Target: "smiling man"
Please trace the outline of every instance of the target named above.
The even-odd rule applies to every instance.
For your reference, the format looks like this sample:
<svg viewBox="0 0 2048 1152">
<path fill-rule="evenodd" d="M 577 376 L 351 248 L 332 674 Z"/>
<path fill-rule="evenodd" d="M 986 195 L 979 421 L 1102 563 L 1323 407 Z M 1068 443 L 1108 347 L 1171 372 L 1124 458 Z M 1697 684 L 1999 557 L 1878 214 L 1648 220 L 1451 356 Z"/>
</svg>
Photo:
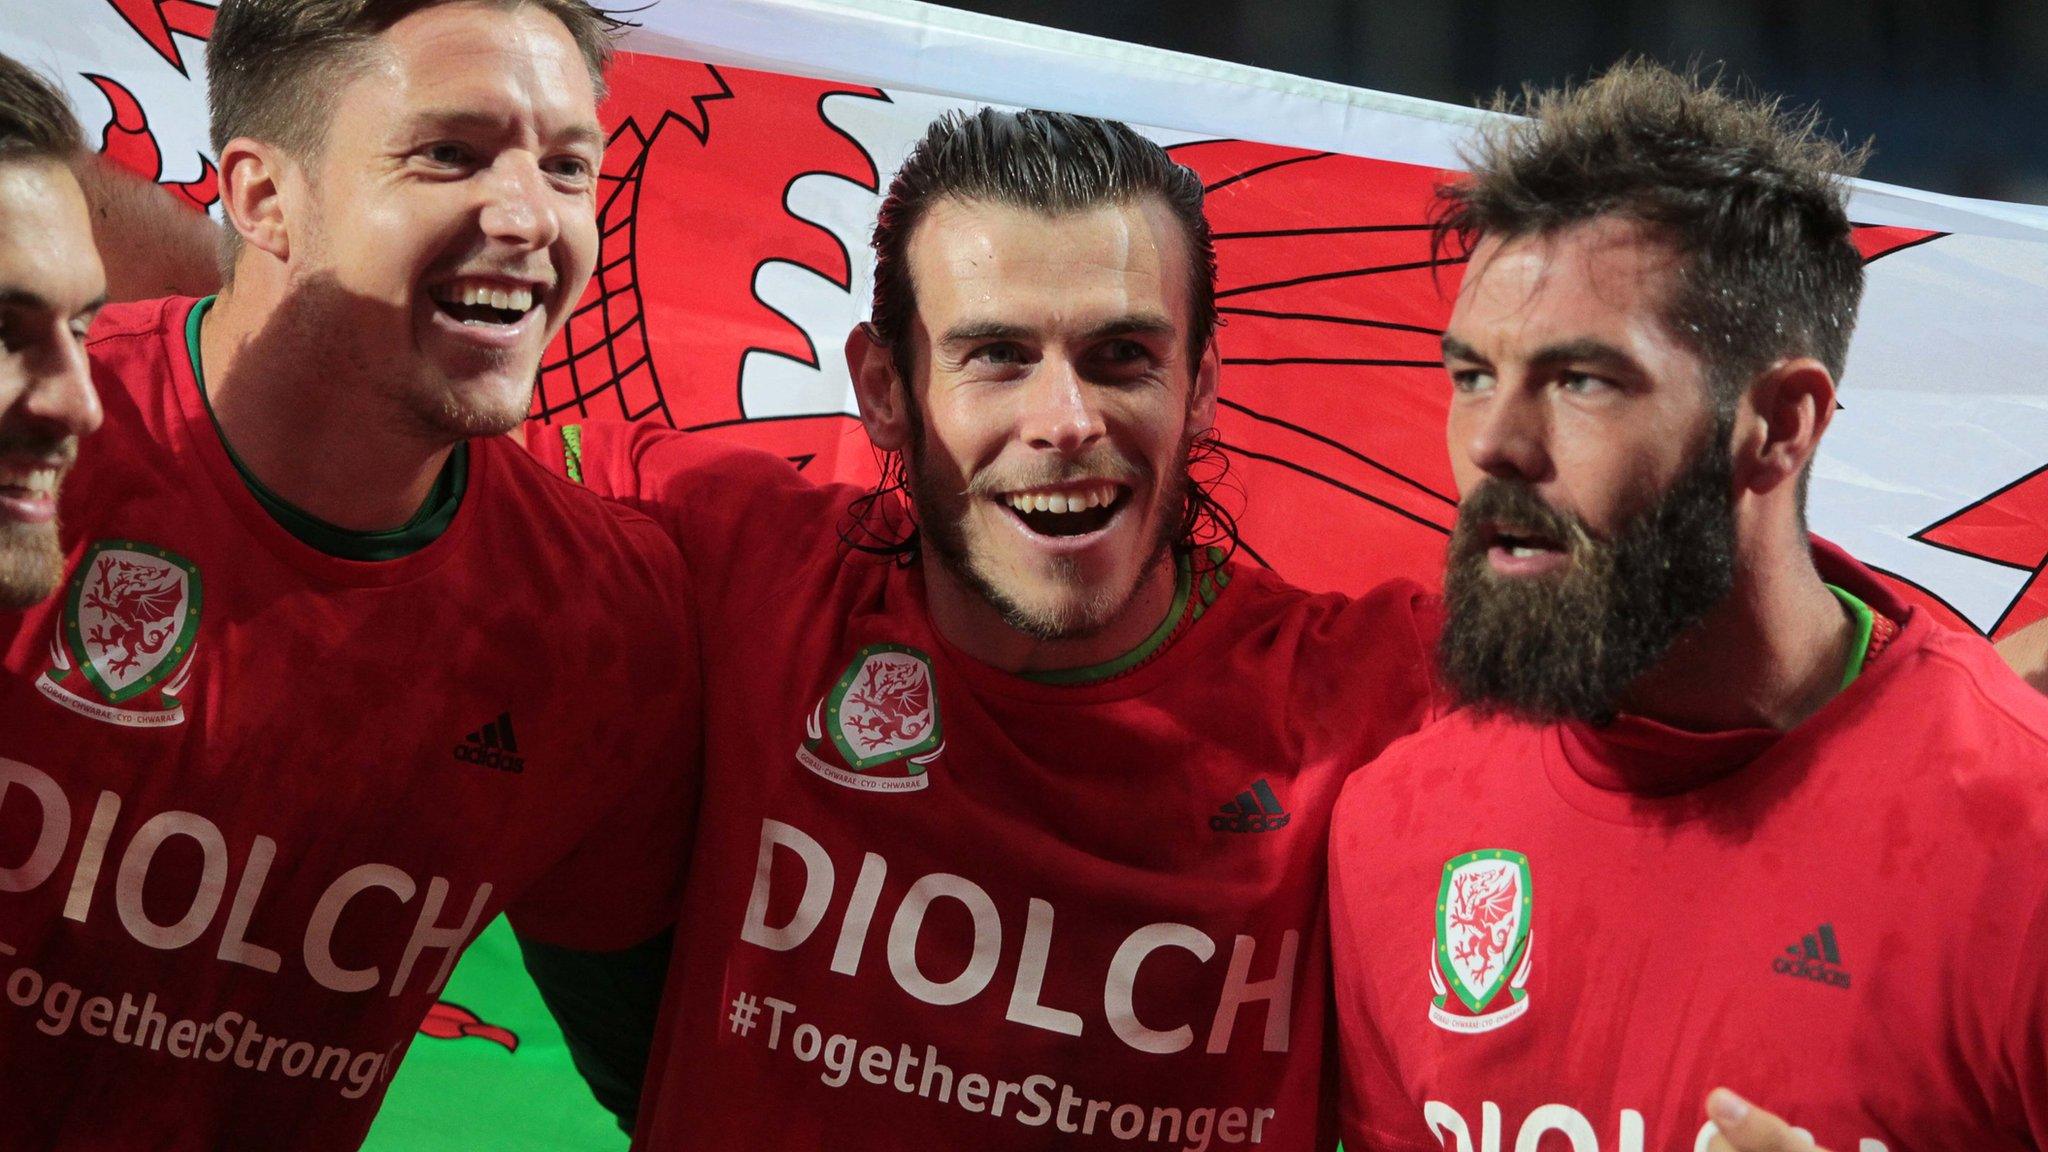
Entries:
<svg viewBox="0 0 2048 1152">
<path fill-rule="evenodd" d="M 986 111 L 936 122 L 894 179 L 877 224 L 874 316 L 846 344 L 867 433 L 890 463 L 881 492 L 813 485 L 783 460 L 645 426 L 587 425 L 548 431 L 540 448 L 583 483 L 652 512 L 682 545 L 692 571 L 706 667 L 706 784 L 686 900 L 636 1138 L 644 1148 L 1269 1148 L 1322 1152 L 1335 1140 L 1327 1089 L 1328 985 L 1320 884 L 1328 810 L 1347 771 L 1424 718 L 1431 616 L 1420 588 L 1399 585 L 1359 600 L 1306 594 L 1226 557 L 1228 526 L 1190 475 L 1215 407 L 1213 261 L 1197 177 L 1121 124 L 1049 113 Z M 574 1037 L 628 1031 L 601 1002 L 618 991 L 542 948 L 529 957 Z M 629 1112 L 639 1070 L 628 1045 L 622 1062 L 592 1055 L 613 1106 Z"/>
<path fill-rule="evenodd" d="M 58 487 L 76 459 L 79 441 L 98 426 L 102 417 L 84 350 L 85 335 L 105 296 L 105 277 L 94 244 L 85 200 L 69 166 L 84 148 L 80 130 L 60 92 L 16 61 L 0 55 L 0 612 L 27 607 L 47 597 L 62 579 L 63 561 L 56 520 Z"/>
<path fill-rule="evenodd" d="M 523 418 L 542 349 L 582 290 L 596 255 L 597 93 L 610 48 L 608 20 L 577 0 L 379 4 L 366 0 L 226 0 L 208 50 L 223 206 L 234 231 L 230 286 L 215 300 L 169 299 L 106 309 L 81 350 L 78 327 L 96 290 L 85 250 L 39 314 L 67 416 L 38 393 L 0 428 L 45 470 L 91 421 L 76 358 L 89 353 L 109 418 L 62 494 L 68 587 L 53 603 L 0 621 L 0 1063 L 10 1147 L 353 1149 L 457 954 L 502 910 L 531 938 L 592 950 L 629 946 L 663 929 L 673 914 L 694 778 L 695 664 L 679 558 L 654 524 L 549 476 L 503 434 Z M 8 185 L 7 217 L 36 209 L 33 181 Z M 628 724 L 608 713 L 623 698 L 646 710 Z"/>
<path fill-rule="evenodd" d="M 1891 595 L 1870 571 L 1805 533 L 1804 482 L 1832 413 L 1863 281 L 1839 178 L 1856 164 L 1803 120 L 1649 65 L 1624 65 L 1588 87 L 1545 95 L 1481 146 L 1471 178 L 1447 189 L 1446 232 L 1472 256 L 1443 343 L 1454 391 L 1448 439 L 1463 500 L 1451 549 L 1441 667 L 1465 709 L 1394 748 L 1346 787 L 1332 829 L 1330 885 L 1348 1147 L 1407 1152 L 1443 1148 L 1726 1149 L 1700 1105 L 1717 1083 L 1745 1087 L 1828 1146 L 1870 1152 L 1915 1148 L 2040 1149 L 2048 1135 L 2048 708 L 1979 638 L 1948 631 Z M 1712 1117 L 1753 1137 L 1759 1115 L 1716 1093 Z M 1805 1146 L 1775 1124 L 1772 1145 Z"/>
</svg>

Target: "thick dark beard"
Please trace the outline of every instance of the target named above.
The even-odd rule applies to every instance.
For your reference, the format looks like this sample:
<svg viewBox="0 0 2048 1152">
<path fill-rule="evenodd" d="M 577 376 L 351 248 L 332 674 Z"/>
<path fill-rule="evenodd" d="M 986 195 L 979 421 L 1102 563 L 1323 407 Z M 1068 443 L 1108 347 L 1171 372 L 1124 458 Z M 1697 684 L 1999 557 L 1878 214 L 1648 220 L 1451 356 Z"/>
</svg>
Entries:
<svg viewBox="0 0 2048 1152">
<path fill-rule="evenodd" d="M 982 571 L 967 544 L 963 525 L 971 495 L 960 493 L 926 467 L 923 421 L 913 413 L 909 446 L 905 456 L 906 483 L 917 518 L 921 541 L 953 576 L 987 602 L 1010 628 L 1039 640 L 1073 640 L 1091 637 L 1113 622 L 1123 607 L 1135 599 L 1157 575 L 1161 561 L 1176 544 L 1180 518 L 1192 481 L 1183 467 L 1161 507 L 1174 513 L 1160 516 L 1159 537 L 1129 595 L 1119 602 L 1102 593 L 1088 599 L 1077 611 L 1056 615 L 1036 612 L 1012 598 Z M 1184 460 L 1193 441 L 1190 436 L 1181 453 Z"/>
<path fill-rule="evenodd" d="M 1731 422 L 1720 418 L 1707 442 L 1662 496 L 1608 541 L 1595 540 L 1576 517 L 1551 509 L 1522 484 L 1489 478 L 1464 498 L 1451 542 L 1445 589 L 1449 618 L 1438 648 L 1439 669 L 1459 702 L 1485 713 L 1502 713 L 1539 723 L 1569 720 L 1608 724 L 1626 690 L 1665 657 L 1679 637 L 1725 600 L 1735 581 Z M 1568 545 L 1569 565 L 1560 577 L 1503 580 L 1494 576 L 1476 526 L 1504 520 Z"/>
</svg>

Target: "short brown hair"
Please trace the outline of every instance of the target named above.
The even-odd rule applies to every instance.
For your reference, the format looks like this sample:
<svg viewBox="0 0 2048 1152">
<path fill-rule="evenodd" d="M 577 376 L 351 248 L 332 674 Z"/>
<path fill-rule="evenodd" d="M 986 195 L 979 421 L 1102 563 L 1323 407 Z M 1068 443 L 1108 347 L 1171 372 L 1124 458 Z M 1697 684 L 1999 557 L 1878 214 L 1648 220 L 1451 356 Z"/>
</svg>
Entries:
<svg viewBox="0 0 2048 1152">
<path fill-rule="evenodd" d="M 459 0 L 222 0 L 207 48 L 211 139 L 217 154 L 234 138 L 246 137 L 272 143 L 302 158 L 315 154 L 323 143 L 332 91 L 360 60 L 365 44 L 413 12 Z M 504 8 L 534 6 L 560 19 L 578 45 L 600 95 L 617 33 L 628 23 L 584 0 L 469 0 Z"/>
<path fill-rule="evenodd" d="M 63 94 L 39 73 L 0 53 L 0 162 L 39 160 L 67 164 L 86 149 L 83 133 Z"/>
<path fill-rule="evenodd" d="M 1694 68 L 1682 74 L 1645 60 L 1625 60 L 1597 80 L 1576 88 L 1524 92 L 1519 101 L 1496 100 L 1496 111 L 1523 113 L 1484 132 L 1468 155 L 1471 176 L 1440 188 L 1437 243 L 1469 253 L 1484 236 L 1506 239 L 1550 233 L 1600 216 L 1634 218 L 1674 247 L 1682 262 L 1665 318 L 1667 331 L 1705 362 L 1717 406 L 1726 410 L 1757 373 L 1787 356 L 1813 356 L 1840 379 L 1863 287 L 1863 261 L 1851 241 L 1844 180 L 1861 169 L 1869 146 L 1850 150 L 1823 135 L 1817 112 L 1788 112 L 1778 100 L 1744 99 Z"/>
</svg>

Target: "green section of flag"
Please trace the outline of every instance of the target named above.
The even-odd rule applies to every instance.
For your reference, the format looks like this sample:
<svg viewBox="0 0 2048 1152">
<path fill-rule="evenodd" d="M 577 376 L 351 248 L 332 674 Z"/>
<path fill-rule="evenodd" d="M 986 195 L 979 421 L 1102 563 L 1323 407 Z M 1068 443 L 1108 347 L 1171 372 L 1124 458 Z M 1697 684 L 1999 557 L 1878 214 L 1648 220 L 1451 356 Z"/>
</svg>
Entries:
<svg viewBox="0 0 2048 1152">
<path fill-rule="evenodd" d="M 450 1149 L 488 1148 L 505 1152 L 569 1150 L 573 1152 L 622 1152 L 628 1143 L 609 1113 L 597 1104 L 571 1063 L 562 1037 L 526 973 L 507 922 L 501 918 L 489 926 L 461 959 L 441 998 L 474 1014 L 482 1026 L 504 1029 L 517 1036 L 516 1052 L 483 1035 L 441 1040 L 425 1033 L 415 1037 L 364 1145 L 365 1152 L 446 1152 Z"/>
</svg>

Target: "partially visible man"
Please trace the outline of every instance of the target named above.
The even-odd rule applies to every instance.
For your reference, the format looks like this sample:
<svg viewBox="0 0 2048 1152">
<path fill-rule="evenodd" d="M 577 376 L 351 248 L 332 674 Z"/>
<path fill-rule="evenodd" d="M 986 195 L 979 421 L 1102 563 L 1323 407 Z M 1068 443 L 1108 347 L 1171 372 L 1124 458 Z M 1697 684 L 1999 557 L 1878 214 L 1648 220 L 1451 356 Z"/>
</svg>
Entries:
<svg viewBox="0 0 2048 1152">
<path fill-rule="evenodd" d="M 680 559 L 655 524 L 549 476 L 503 435 L 523 418 L 542 350 L 581 292 L 596 256 L 597 92 L 610 50 L 610 22 L 581 0 L 228 0 L 219 7 L 208 63 L 225 213 L 235 232 L 231 283 L 217 300 L 170 299 L 105 309 L 87 347 L 107 422 L 62 493 L 69 584 L 59 599 L 0 625 L 0 1099 L 10 1148 L 357 1148 L 394 1067 L 465 944 L 502 910 L 530 937 L 578 949 L 619 949 L 660 932 L 673 915 L 688 837 L 697 671 Z M 65 298 L 63 353 L 79 356 L 77 306 Z"/>
<path fill-rule="evenodd" d="M 93 241 L 86 203 L 69 167 L 84 147 L 80 129 L 59 91 L 20 63 L 0 54 L 0 612 L 24 608 L 47 597 L 62 579 L 64 564 L 57 524 L 58 491 L 77 454 L 79 441 L 98 427 L 102 417 L 84 350 L 86 334 L 106 295 L 105 277 Z"/>
<path fill-rule="evenodd" d="M 595 424 L 548 431 L 538 447 L 588 486 L 649 510 L 686 549 L 706 667 L 706 784 L 686 900 L 636 1139 L 643 1148 L 1218 1148 L 1230 1145 L 1321 1152 L 1334 1142 L 1321 881 L 1328 811 L 1348 771 L 1425 717 L 1433 612 L 1419 587 L 1395 584 L 1358 600 L 1305 593 L 1227 557 L 1228 528 L 1193 475 L 1217 400 L 1213 260 L 1198 177 L 1121 124 L 1053 113 L 984 111 L 935 123 L 892 182 L 877 230 L 874 318 L 846 341 L 867 434 L 891 460 L 891 486 L 876 494 L 810 483 L 784 460 L 661 429 Z M 585 1014 L 616 987 L 577 979 L 543 950 L 543 989 Z"/>
<path fill-rule="evenodd" d="M 2041 1149 L 2048 1136 L 2048 707 L 1978 638 L 1949 631 L 1892 596 L 1870 571 L 1805 533 L 1804 482 L 1831 415 L 1863 281 L 1839 182 L 1857 163 L 1803 119 L 1641 63 L 1579 89 L 1547 95 L 1482 143 L 1471 177 L 1447 190 L 1446 236 L 1472 256 L 1443 343 L 1454 391 L 1448 437 L 1463 501 L 1451 548 L 1440 668 L 1465 709 L 1397 746 L 1345 788 L 1331 836 L 1331 896 L 1347 1146 L 1398 1151 L 1489 1147 L 1729 1148 L 1700 1110 L 1711 1088 L 1733 1082 L 1833 1148 Z M 1750 1147 L 1799 1147 L 1793 1131 L 1720 1091 L 1709 1106 Z"/>
</svg>

